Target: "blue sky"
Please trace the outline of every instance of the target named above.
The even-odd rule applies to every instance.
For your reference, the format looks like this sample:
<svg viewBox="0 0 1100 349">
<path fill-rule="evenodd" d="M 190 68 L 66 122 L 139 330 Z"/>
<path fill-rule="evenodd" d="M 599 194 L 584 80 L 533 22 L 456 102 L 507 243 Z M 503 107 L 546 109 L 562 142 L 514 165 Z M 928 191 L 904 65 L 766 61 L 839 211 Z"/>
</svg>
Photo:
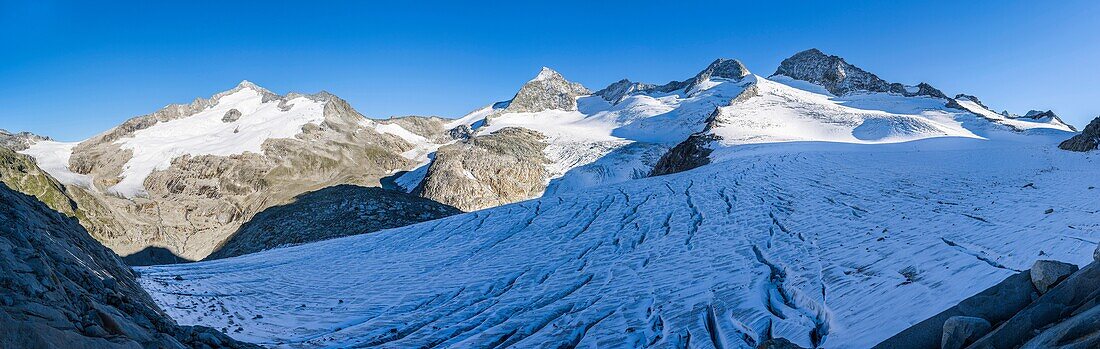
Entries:
<svg viewBox="0 0 1100 349">
<path fill-rule="evenodd" d="M 30 131 L 64 140 L 79 140 L 105 130 L 133 116 L 150 113 L 167 104 L 187 102 L 230 88 L 244 78 L 279 93 L 329 91 L 344 98 L 370 118 L 412 114 L 455 117 L 493 101 L 507 99 L 542 66 L 549 66 L 595 90 L 621 78 L 660 83 L 689 77 L 717 57 L 738 58 L 757 74 L 770 75 L 782 59 L 811 46 L 841 57 L 888 80 L 907 83 L 928 82 L 949 94 L 972 93 L 994 108 L 1022 113 L 1030 109 L 1052 109 L 1078 127 L 1100 114 L 1100 20 L 1100 1 L 1023 2 L 1007 1 L 845 1 L 696 2 L 652 1 L 559 1 L 543 4 L 524 4 L 515 1 L 470 3 L 420 1 L 413 4 L 358 2 L 311 4 L 301 1 L 211 2 L 77 2 L 0 0 L 0 128 Z"/>
</svg>

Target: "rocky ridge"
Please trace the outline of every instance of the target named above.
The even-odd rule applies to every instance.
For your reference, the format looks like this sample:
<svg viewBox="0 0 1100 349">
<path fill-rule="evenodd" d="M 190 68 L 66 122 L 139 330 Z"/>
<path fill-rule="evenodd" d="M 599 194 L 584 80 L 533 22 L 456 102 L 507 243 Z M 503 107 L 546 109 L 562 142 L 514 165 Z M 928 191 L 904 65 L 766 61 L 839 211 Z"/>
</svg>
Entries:
<svg viewBox="0 0 1100 349">
<path fill-rule="evenodd" d="M 25 131 L 24 132 L 12 133 L 4 129 L 0 129 L 0 146 L 15 151 L 21 151 L 26 149 L 35 142 L 45 140 L 52 140 L 48 137 L 41 136 Z"/>
<path fill-rule="evenodd" d="M 902 84 L 888 82 L 869 72 L 848 63 L 841 57 L 826 54 L 816 49 L 810 49 L 798 53 L 782 61 L 779 67 L 772 76 L 784 76 L 821 85 L 835 95 L 840 96 L 855 92 L 880 92 L 895 93 L 907 96 L 926 96 L 938 98 L 947 98 L 942 92 L 925 83 L 921 83 L 915 86 L 906 86 Z"/>
<path fill-rule="evenodd" d="M 369 188 L 351 185 L 338 185 L 299 195 L 292 203 L 268 208 L 255 215 L 250 221 L 244 224 L 210 255 L 206 259 L 219 259 L 257 252 L 273 248 L 377 231 L 409 225 L 461 213 L 455 208 L 400 192 L 378 188 Z"/>
<path fill-rule="evenodd" d="M 1096 150 L 1100 144 L 1100 117 L 1097 117 L 1090 122 L 1080 133 L 1065 141 L 1059 144 L 1059 149 L 1081 152 L 1086 152 Z"/>
</svg>

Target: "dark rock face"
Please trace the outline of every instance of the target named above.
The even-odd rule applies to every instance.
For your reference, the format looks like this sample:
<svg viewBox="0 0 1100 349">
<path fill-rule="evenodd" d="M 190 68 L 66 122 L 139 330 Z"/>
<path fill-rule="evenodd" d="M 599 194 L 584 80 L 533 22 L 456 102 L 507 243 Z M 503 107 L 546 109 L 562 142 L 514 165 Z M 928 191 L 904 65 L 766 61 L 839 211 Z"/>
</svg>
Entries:
<svg viewBox="0 0 1100 349">
<path fill-rule="evenodd" d="M 873 74 L 848 63 L 841 57 L 826 54 L 816 49 L 810 49 L 798 53 L 782 62 L 773 76 L 780 75 L 817 84 L 822 86 L 835 95 L 841 96 L 854 92 L 884 92 L 901 94 L 907 96 L 924 96 L 940 98 L 947 98 L 942 92 L 925 83 L 918 84 L 915 92 L 901 84 L 888 82 Z"/>
<path fill-rule="evenodd" d="M 151 246 L 137 252 L 122 257 L 122 259 L 127 265 L 134 266 L 145 266 L 171 264 L 191 262 L 191 260 L 178 256 L 170 250 L 162 247 L 155 247 Z"/>
<path fill-rule="evenodd" d="M 1100 144 L 1100 117 L 1097 117 L 1086 126 L 1082 132 L 1063 142 L 1058 147 L 1062 149 L 1071 151 L 1084 152 L 1096 150 Z"/>
<path fill-rule="evenodd" d="M 361 234 L 423 222 L 461 213 L 458 209 L 427 199 L 396 191 L 350 185 L 338 185 L 300 195 L 294 202 L 284 205 L 271 207 L 255 215 L 252 220 L 246 223 L 213 253 L 206 260 L 219 259 L 257 252 L 281 246 L 305 243 L 346 236 Z"/>
<path fill-rule="evenodd" d="M 692 135 L 687 139 L 674 147 L 667 153 L 660 158 L 649 176 L 657 176 L 681 172 L 696 168 L 710 163 L 709 155 L 713 152 L 713 148 L 709 147 L 712 142 L 717 140 L 716 136 L 703 133 L 697 133 Z"/>
<path fill-rule="evenodd" d="M 76 220 L 52 210 L 32 197 L 14 191 L 5 185 L 0 184 L 0 234 L 0 347 L 11 348 L 258 348 L 234 340 L 208 328 L 178 326 L 159 309 L 137 283 L 133 272 L 123 265 L 117 256 L 91 238 Z"/>
<path fill-rule="evenodd" d="M 1100 348 L 1100 263 L 1094 262 L 1079 270 L 1067 267 L 1063 263 L 1048 261 L 1038 261 L 1033 269 L 1014 275 L 997 285 L 961 302 L 957 305 L 902 332 L 879 344 L 874 348 L 935 348 L 940 338 L 944 348 L 969 348 L 976 349 L 999 348 Z M 981 333 L 967 328 L 977 326 L 976 330 L 987 328 L 973 320 L 965 323 L 952 323 L 960 315 L 988 321 L 993 330 L 972 341 L 974 333 Z M 1052 280 L 1053 284 L 1047 286 L 1045 281 L 1040 284 L 1051 288 L 1040 296 L 1032 283 L 1032 279 Z M 1070 269 L 1076 270 L 1065 277 L 1050 277 L 1060 275 Z"/>
</svg>

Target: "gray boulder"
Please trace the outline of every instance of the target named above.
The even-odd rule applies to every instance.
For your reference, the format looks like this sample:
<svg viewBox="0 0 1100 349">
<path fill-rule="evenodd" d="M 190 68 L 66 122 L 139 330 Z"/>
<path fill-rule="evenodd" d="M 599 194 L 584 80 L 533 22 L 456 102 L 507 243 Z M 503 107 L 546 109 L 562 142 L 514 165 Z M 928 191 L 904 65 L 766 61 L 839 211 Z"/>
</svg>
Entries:
<svg viewBox="0 0 1100 349">
<path fill-rule="evenodd" d="M 1100 301 L 1100 263 L 1092 263 L 1073 274 L 1009 319 L 1000 324 L 997 328 L 973 344 L 968 348 L 1016 348 L 1035 340 L 1042 342 L 1055 338 L 1066 338 L 1071 340 L 1056 342 L 1059 346 L 1038 346 L 1045 348 L 1063 346 L 1067 348 L 1095 348 L 1095 346 L 1081 346 L 1069 345 L 1079 341 L 1100 336 L 1096 331 L 1088 332 L 1088 328 L 1094 328 L 1091 321 L 1077 317 L 1087 313 L 1093 314 Z M 1064 333 L 1043 334 L 1055 328 Z"/>
<path fill-rule="evenodd" d="M 940 349 L 963 349 L 965 345 L 970 343 L 984 335 L 990 331 L 992 326 L 987 320 L 977 317 L 959 316 L 955 316 L 945 320 L 943 328 L 943 334 Z"/>
<path fill-rule="evenodd" d="M 235 109 L 231 109 L 225 113 L 222 119 L 222 121 L 227 123 L 237 121 L 242 115 L 242 114 L 239 110 Z"/>
<path fill-rule="evenodd" d="M 1049 290 L 1079 269 L 1076 265 L 1068 263 L 1050 260 L 1037 260 L 1031 269 L 1031 280 L 1040 294 L 1044 294 Z"/>
<path fill-rule="evenodd" d="M 1096 150 L 1100 144 L 1100 117 L 1097 117 L 1088 124 L 1082 131 L 1082 132 L 1059 144 L 1059 148 L 1065 150 L 1081 152 Z"/>
</svg>

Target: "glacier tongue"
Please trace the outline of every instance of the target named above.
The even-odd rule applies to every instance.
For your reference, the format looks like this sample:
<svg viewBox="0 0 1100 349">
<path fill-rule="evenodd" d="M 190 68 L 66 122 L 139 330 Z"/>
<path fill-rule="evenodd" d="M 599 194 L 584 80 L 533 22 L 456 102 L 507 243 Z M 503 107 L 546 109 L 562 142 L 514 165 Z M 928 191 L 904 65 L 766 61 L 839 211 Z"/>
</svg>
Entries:
<svg viewBox="0 0 1100 349">
<path fill-rule="evenodd" d="M 804 347 L 865 348 L 991 285 L 1040 258 L 1087 263 L 1100 235 L 1100 214 L 1095 210 L 1096 158 L 1054 150 L 1052 140 L 1020 142 L 963 138 L 938 138 L 898 144 L 829 144 L 800 142 L 742 146 L 720 162 L 678 174 L 638 180 L 504 206 L 372 234 L 343 238 L 212 262 L 140 268 L 142 284 L 165 310 L 183 324 L 201 323 L 227 330 L 233 337 L 276 347 L 471 347 L 498 344 L 525 347 L 595 346 L 624 347 L 675 346 L 749 348 L 771 337 L 784 337 Z"/>
</svg>

